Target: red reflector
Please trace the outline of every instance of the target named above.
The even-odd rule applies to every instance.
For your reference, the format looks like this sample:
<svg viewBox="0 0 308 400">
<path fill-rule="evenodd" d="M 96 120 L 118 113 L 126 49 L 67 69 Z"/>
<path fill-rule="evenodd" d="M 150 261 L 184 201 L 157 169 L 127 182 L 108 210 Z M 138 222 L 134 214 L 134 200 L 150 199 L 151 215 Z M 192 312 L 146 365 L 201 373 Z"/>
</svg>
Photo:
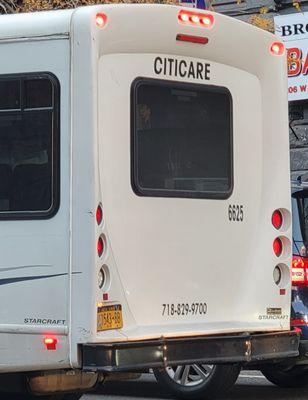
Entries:
<svg viewBox="0 0 308 400">
<path fill-rule="evenodd" d="M 282 242 L 280 238 L 276 238 L 273 243 L 273 249 L 276 256 L 279 257 L 281 255 L 283 247 Z"/>
<path fill-rule="evenodd" d="M 293 286 L 297 286 L 308 285 L 308 258 L 306 258 L 299 256 L 293 256 L 292 263 L 292 284 Z"/>
<path fill-rule="evenodd" d="M 283 217 L 281 212 L 279 211 L 281 210 L 275 210 L 272 215 L 272 223 L 273 225 L 277 230 L 281 228 L 283 221 Z"/>
<path fill-rule="evenodd" d="M 279 56 L 284 54 L 285 48 L 284 44 L 281 42 L 273 42 L 270 48 L 270 52 L 274 55 Z"/>
<path fill-rule="evenodd" d="M 200 44 L 207 44 L 209 40 L 206 37 L 194 36 L 182 34 L 177 34 L 176 39 L 176 40 Z"/>
<path fill-rule="evenodd" d="M 100 236 L 97 242 L 97 250 L 99 257 L 103 254 L 104 248 L 104 243 L 102 238 Z"/>
<path fill-rule="evenodd" d="M 103 217 L 102 207 L 99 204 L 96 211 L 96 220 L 98 225 L 100 225 L 102 221 Z"/>
<path fill-rule="evenodd" d="M 56 350 L 57 340 L 56 338 L 51 337 L 48 337 L 44 338 L 44 343 L 47 350 Z"/>
<path fill-rule="evenodd" d="M 209 14 L 196 12 L 192 11 L 181 10 L 178 15 L 178 21 L 182 24 L 200 27 L 203 27 L 209 29 L 213 26 L 215 21 L 214 16 L 213 14 Z"/>
<path fill-rule="evenodd" d="M 95 20 L 97 27 L 102 28 L 106 25 L 107 21 L 107 16 L 105 14 L 101 13 L 97 13 L 95 19 Z"/>
</svg>

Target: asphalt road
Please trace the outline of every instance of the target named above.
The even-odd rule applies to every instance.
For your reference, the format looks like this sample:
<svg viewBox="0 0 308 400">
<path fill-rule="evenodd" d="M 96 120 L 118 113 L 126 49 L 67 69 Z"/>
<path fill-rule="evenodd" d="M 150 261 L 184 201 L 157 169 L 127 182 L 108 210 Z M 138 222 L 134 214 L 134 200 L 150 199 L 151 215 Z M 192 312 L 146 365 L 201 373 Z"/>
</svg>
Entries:
<svg viewBox="0 0 308 400">
<path fill-rule="evenodd" d="M 308 388 L 304 389 L 282 389 L 275 386 L 269 382 L 257 371 L 243 371 L 233 389 L 220 400 L 308 400 Z M 88 394 L 83 396 L 82 400 L 143 400 L 173 399 L 162 387 L 157 384 L 154 377 L 150 375 L 143 375 L 139 380 L 131 381 L 112 382 L 106 383 L 104 387 L 95 393 Z"/>
</svg>

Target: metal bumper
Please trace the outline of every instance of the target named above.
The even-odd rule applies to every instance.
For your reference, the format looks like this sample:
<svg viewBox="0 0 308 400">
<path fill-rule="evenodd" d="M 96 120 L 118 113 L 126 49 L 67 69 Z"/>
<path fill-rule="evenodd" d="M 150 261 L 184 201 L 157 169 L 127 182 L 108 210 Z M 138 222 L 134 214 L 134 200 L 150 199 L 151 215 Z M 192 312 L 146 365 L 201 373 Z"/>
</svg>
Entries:
<svg viewBox="0 0 308 400">
<path fill-rule="evenodd" d="M 122 371 L 131 371 L 141 369 L 196 363 L 222 364 L 231 363 L 238 363 L 242 364 L 257 363 L 298 356 L 299 338 L 298 330 L 284 332 L 261 334 L 244 334 L 228 336 L 209 336 L 152 340 L 143 341 L 106 344 L 87 344 L 81 345 L 83 358 L 83 370 L 88 371 L 117 372 Z"/>
</svg>

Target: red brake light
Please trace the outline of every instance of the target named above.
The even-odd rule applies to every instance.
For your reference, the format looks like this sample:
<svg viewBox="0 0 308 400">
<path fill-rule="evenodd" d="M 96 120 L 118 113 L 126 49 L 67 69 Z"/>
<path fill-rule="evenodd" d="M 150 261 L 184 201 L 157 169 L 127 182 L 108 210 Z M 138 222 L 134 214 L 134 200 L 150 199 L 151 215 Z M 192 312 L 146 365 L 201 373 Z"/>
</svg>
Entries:
<svg viewBox="0 0 308 400">
<path fill-rule="evenodd" d="M 47 350 L 56 350 L 57 340 L 56 338 L 50 337 L 45 337 L 44 339 L 44 343 L 46 347 Z"/>
<path fill-rule="evenodd" d="M 283 217 L 281 212 L 279 211 L 281 210 L 275 210 L 273 214 L 272 215 L 272 223 L 274 227 L 278 230 L 282 227 L 283 221 Z"/>
<path fill-rule="evenodd" d="M 184 12 L 180 12 L 178 16 L 178 17 L 181 22 L 185 22 L 184 23 L 189 21 L 189 14 L 188 14 Z"/>
<path fill-rule="evenodd" d="M 102 238 L 100 236 L 97 242 L 97 250 L 99 258 L 103 253 L 104 249 L 104 243 Z"/>
<path fill-rule="evenodd" d="M 100 28 L 102 28 L 106 25 L 107 21 L 107 16 L 105 14 L 101 13 L 97 13 L 95 18 L 96 26 Z"/>
<path fill-rule="evenodd" d="M 280 238 L 276 238 L 273 243 L 273 249 L 276 256 L 279 257 L 282 253 L 283 247 L 282 242 Z"/>
<path fill-rule="evenodd" d="M 280 56 L 284 54 L 285 48 L 284 44 L 281 42 L 273 42 L 270 48 L 270 52 L 274 55 L 276 56 Z"/>
<path fill-rule="evenodd" d="M 293 256 L 292 263 L 292 285 L 295 286 L 308 285 L 308 258 L 306 258 L 299 256 Z"/>
<path fill-rule="evenodd" d="M 181 24 L 203 27 L 210 29 L 214 24 L 215 19 L 213 14 L 208 14 L 195 12 L 191 11 L 181 10 L 178 15 L 178 19 Z"/>
<path fill-rule="evenodd" d="M 196 36 L 181 34 L 177 34 L 176 39 L 176 40 L 180 41 L 184 41 L 192 43 L 203 44 L 207 44 L 208 42 L 208 38 L 200 36 Z"/>
<path fill-rule="evenodd" d="M 96 220 L 98 225 L 100 225 L 102 221 L 103 217 L 102 207 L 99 204 L 96 210 Z"/>
<path fill-rule="evenodd" d="M 308 325 L 308 321 L 304 320 L 303 318 L 295 319 L 291 318 L 291 324 L 292 328 L 294 326 L 304 326 Z"/>
</svg>

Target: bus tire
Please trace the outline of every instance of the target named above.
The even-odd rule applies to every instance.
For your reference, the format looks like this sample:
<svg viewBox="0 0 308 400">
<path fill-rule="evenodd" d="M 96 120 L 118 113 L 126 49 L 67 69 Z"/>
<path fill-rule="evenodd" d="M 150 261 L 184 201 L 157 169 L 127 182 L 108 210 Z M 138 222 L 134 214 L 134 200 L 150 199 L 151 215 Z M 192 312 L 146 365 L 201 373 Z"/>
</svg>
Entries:
<svg viewBox="0 0 308 400">
<path fill-rule="evenodd" d="M 285 388 L 296 388 L 308 386 L 308 370 L 306 366 L 295 366 L 288 368 L 277 365 L 273 367 L 274 366 L 266 367 L 262 368 L 261 371 L 266 378 L 268 380 L 272 383 L 280 387 Z"/>
<path fill-rule="evenodd" d="M 199 368 L 201 367 L 203 371 L 208 369 L 210 366 L 211 370 L 198 384 L 192 374 L 191 372 L 191 383 L 183 384 L 175 379 L 175 377 L 171 378 L 170 370 L 167 369 L 172 367 L 154 369 L 153 371 L 157 381 L 160 384 L 172 394 L 179 398 L 187 400 L 200 399 L 206 400 L 209 399 L 214 398 L 228 391 L 235 384 L 241 369 L 239 366 L 233 365 L 215 365 L 209 366 L 197 364 L 189 366 L 193 371 L 195 367 Z M 172 368 L 175 373 L 177 368 L 185 368 L 185 366 L 177 366 Z"/>
</svg>

